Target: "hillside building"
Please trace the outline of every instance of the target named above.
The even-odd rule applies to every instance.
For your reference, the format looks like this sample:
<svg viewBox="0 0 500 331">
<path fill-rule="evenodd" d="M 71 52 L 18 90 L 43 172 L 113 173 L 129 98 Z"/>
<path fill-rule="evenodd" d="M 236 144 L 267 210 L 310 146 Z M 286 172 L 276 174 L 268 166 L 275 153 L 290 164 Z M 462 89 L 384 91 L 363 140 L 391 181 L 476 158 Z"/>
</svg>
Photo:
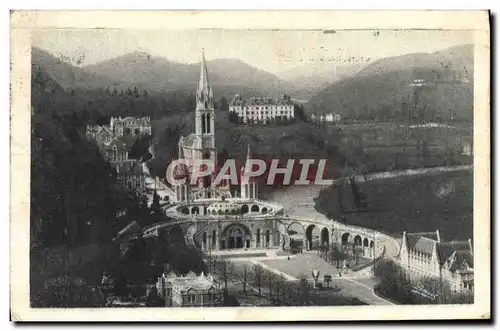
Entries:
<svg viewBox="0 0 500 331">
<path fill-rule="evenodd" d="M 88 125 L 86 129 L 86 134 L 88 138 L 93 138 L 100 144 L 109 143 L 114 138 L 125 136 L 130 136 L 137 137 L 143 135 L 151 135 L 151 121 L 150 117 L 137 118 L 131 117 L 122 118 L 120 117 L 116 118 L 112 117 L 109 125 Z"/>
<path fill-rule="evenodd" d="M 87 136 L 96 142 L 105 160 L 109 162 L 116 175 L 115 190 L 122 192 L 134 192 L 135 194 L 142 195 L 146 193 L 145 175 L 140 161 L 130 157 L 130 153 L 138 137 L 131 134 L 124 134 L 122 125 L 128 123 L 148 123 L 141 121 L 118 121 L 112 118 L 110 126 L 101 126 L 96 131 L 94 126 L 87 126 Z M 140 132 L 151 132 L 146 129 Z"/>
<path fill-rule="evenodd" d="M 411 233 L 403 232 L 403 236 L 399 258 L 399 262 L 402 267 L 409 272 L 410 277 L 421 278 L 426 277 L 437 278 L 445 281 L 449 284 L 452 291 L 460 292 L 463 291 L 473 291 L 474 285 L 474 274 L 473 251 L 471 241 L 457 241 L 445 242 L 441 241 L 438 229 L 436 232 L 429 232 Z"/>
<path fill-rule="evenodd" d="M 253 97 L 247 100 L 243 100 L 239 94 L 236 94 L 231 102 L 229 106 L 229 111 L 235 113 L 245 123 L 254 122 L 265 123 L 271 123 L 278 120 L 289 120 L 295 117 L 294 108 L 295 106 L 289 95 L 284 94 L 281 98 L 276 100 L 267 96 L 266 98 Z"/>
</svg>

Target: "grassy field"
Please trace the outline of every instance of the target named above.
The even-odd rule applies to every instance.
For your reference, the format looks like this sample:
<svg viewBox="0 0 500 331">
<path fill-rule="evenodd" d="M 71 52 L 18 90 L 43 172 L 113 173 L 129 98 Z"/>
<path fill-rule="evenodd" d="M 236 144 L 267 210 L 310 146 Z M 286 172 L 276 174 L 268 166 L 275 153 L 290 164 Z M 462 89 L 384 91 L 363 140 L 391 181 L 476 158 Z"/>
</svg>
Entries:
<svg viewBox="0 0 500 331">
<path fill-rule="evenodd" d="M 357 210 L 354 205 L 353 195 L 349 184 L 345 182 L 340 190 L 332 188 L 322 191 L 316 202 L 316 208 L 321 212 L 342 219 L 345 223 L 371 228 L 376 228 L 385 232 L 401 236 L 404 230 L 411 232 L 440 230 L 441 237 L 447 240 L 464 240 L 473 237 L 473 177 L 472 170 L 468 170 L 430 175 L 412 176 L 370 181 L 358 184 L 359 190 L 367 196 L 368 206 L 366 210 Z"/>
</svg>

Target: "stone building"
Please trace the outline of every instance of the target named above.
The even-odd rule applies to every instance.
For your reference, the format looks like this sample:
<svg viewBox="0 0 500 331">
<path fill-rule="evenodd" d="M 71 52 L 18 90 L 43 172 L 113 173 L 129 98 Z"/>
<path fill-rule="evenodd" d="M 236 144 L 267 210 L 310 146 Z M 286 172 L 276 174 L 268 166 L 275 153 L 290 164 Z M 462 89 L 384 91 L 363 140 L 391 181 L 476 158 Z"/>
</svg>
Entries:
<svg viewBox="0 0 500 331">
<path fill-rule="evenodd" d="M 163 274 L 158 279 L 156 286 L 159 296 L 165 300 L 165 307 L 209 307 L 220 306 L 221 302 L 221 291 L 214 279 L 210 274 L 205 276 L 203 272 L 197 276 L 194 272 L 190 272 L 186 275 L 179 275 L 172 272 L 167 275 Z"/>
<path fill-rule="evenodd" d="M 263 98 L 257 97 L 253 97 L 247 100 L 243 100 L 239 94 L 236 94 L 229 105 L 229 111 L 234 112 L 246 123 L 251 122 L 270 123 L 276 120 L 283 119 L 289 120 L 294 118 L 295 114 L 294 110 L 295 106 L 290 97 L 285 94 L 281 98 L 276 100 L 269 97 Z"/>
<path fill-rule="evenodd" d="M 123 192 L 135 193 L 137 195 L 146 195 L 146 176 L 143 171 L 142 165 L 136 160 L 121 160 L 119 161 L 110 162 L 113 169 L 116 173 L 116 181 L 115 185 L 117 190 Z"/>
<path fill-rule="evenodd" d="M 418 278 L 426 277 L 437 278 L 447 281 L 450 284 L 451 290 L 458 292 L 465 291 L 473 291 L 474 285 L 474 274 L 473 251 L 470 239 L 467 241 L 456 241 L 442 242 L 438 229 L 436 232 L 429 232 L 411 233 L 403 232 L 403 236 L 399 258 L 399 262 L 402 267 L 409 272 L 410 276 Z"/>
<path fill-rule="evenodd" d="M 87 137 L 95 139 L 99 144 L 108 143 L 114 138 L 125 136 L 132 136 L 137 137 L 143 135 L 151 135 L 151 121 L 150 117 L 137 118 L 131 117 L 119 118 L 112 117 L 109 125 L 87 125 L 86 132 Z"/>
</svg>

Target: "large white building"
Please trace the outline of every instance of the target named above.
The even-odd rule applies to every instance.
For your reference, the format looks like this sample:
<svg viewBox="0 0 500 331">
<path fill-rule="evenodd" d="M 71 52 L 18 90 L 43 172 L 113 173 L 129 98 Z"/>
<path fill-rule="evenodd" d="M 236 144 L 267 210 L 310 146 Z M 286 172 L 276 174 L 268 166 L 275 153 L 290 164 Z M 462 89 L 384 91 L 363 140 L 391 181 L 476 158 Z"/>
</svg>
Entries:
<svg viewBox="0 0 500 331">
<path fill-rule="evenodd" d="M 473 253 L 471 241 L 460 241 L 442 242 L 438 229 L 436 232 L 429 232 L 411 233 L 403 232 L 403 236 L 399 258 L 400 265 L 415 279 L 426 277 L 437 278 L 447 281 L 453 291 L 461 292 L 466 290 L 473 291 L 474 285 L 474 274 Z"/>
<path fill-rule="evenodd" d="M 288 95 L 283 95 L 282 98 L 276 100 L 269 97 L 263 98 L 253 97 L 247 100 L 243 100 L 239 94 L 234 96 L 234 97 L 229 106 L 229 111 L 235 113 L 245 123 L 253 122 L 266 123 L 271 123 L 277 120 L 284 119 L 289 120 L 295 118 L 294 104 Z"/>
</svg>

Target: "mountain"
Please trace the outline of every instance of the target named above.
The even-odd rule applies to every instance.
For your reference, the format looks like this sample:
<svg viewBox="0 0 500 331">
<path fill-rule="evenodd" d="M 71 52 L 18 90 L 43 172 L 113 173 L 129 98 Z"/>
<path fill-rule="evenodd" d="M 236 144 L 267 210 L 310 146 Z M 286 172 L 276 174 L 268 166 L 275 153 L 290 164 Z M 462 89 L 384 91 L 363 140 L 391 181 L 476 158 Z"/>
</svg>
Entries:
<svg viewBox="0 0 500 331">
<path fill-rule="evenodd" d="M 306 111 L 313 114 L 338 113 L 345 119 L 370 120 L 390 120 L 406 118 L 414 119 L 422 114 L 416 114 L 416 110 L 425 112 L 424 120 L 441 120 L 445 119 L 466 120 L 472 120 L 473 98 L 473 45 L 460 45 L 433 53 L 417 53 L 381 59 L 369 65 L 354 76 L 331 84 L 309 100 L 306 106 Z M 416 79 L 423 79 L 424 86 L 418 87 L 412 85 Z M 406 109 L 410 115 L 403 115 Z"/>
<path fill-rule="evenodd" d="M 199 77 L 200 63 L 188 64 L 171 61 L 166 58 L 153 56 L 144 52 L 133 52 L 122 56 L 84 67 L 89 72 L 102 75 L 123 83 L 155 91 L 165 91 L 184 90 L 195 91 Z M 291 89 L 291 85 L 272 74 L 249 65 L 238 59 L 215 59 L 207 62 L 210 80 L 214 88 L 216 98 L 223 96 L 229 97 L 243 89 L 255 93 L 263 95 L 271 94 L 276 96 Z"/>
<path fill-rule="evenodd" d="M 473 79 L 473 60 L 474 52 L 473 45 L 461 45 L 451 47 L 435 53 L 415 53 L 381 59 L 376 61 L 359 72 L 359 75 L 370 75 L 402 70 L 406 71 L 420 68 L 424 68 L 428 70 L 435 70 L 445 73 L 453 72 L 457 74 L 461 77 L 465 77 L 471 80 Z"/>
<path fill-rule="evenodd" d="M 294 85 L 306 87 L 308 90 L 317 92 L 322 89 L 335 82 L 353 76 L 363 69 L 367 64 L 363 63 L 359 63 L 344 65 L 338 65 L 337 63 L 325 62 L 316 62 L 296 67 L 282 72 L 278 74 L 280 78 Z"/>
<path fill-rule="evenodd" d="M 44 50 L 34 47 L 32 49 L 32 64 L 40 67 L 65 90 L 77 88 L 89 89 L 92 88 L 101 88 L 112 85 L 113 81 L 106 77 L 97 73 L 90 72 L 82 68 L 74 66 L 55 56 Z"/>
</svg>

